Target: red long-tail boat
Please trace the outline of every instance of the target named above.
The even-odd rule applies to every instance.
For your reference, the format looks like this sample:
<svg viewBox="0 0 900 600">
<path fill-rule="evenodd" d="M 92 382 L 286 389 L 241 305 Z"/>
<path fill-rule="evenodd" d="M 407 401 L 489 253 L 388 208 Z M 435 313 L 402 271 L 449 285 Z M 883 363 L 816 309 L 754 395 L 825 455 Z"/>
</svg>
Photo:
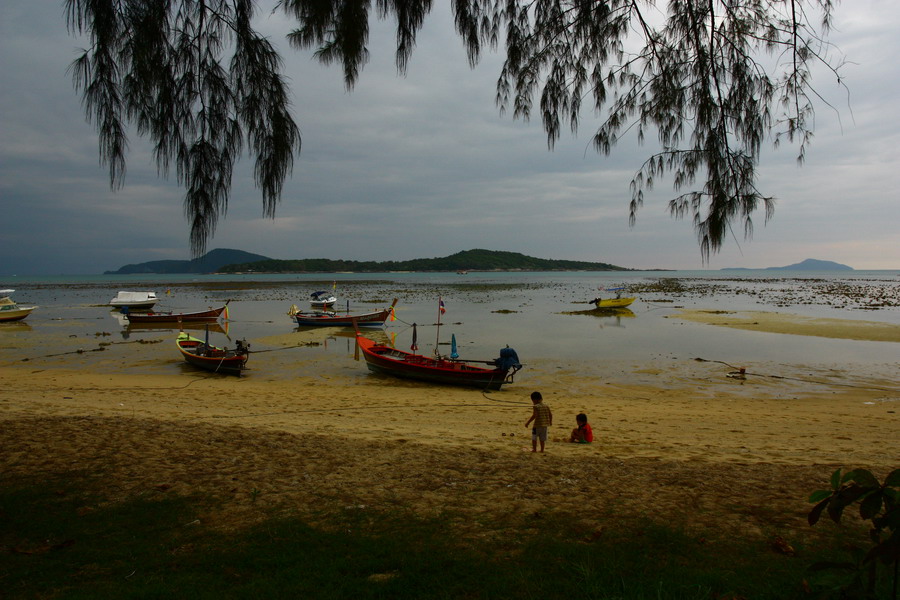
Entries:
<svg viewBox="0 0 900 600">
<path fill-rule="evenodd" d="M 499 390 L 503 384 L 512 382 L 514 374 L 522 368 L 515 350 L 508 347 L 501 349 L 499 358 L 489 361 L 465 361 L 457 359 L 454 335 L 453 350 L 450 357 L 436 355 L 432 357 L 416 353 L 416 325 L 413 324 L 412 352 L 403 351 L 387 345 L 379 343 L 362 335 L 357 327 L 356 333 L 357 345 L 361 351 L 370 371 L 404 378 L 443 384 L 467 386 L 488 390 Z M 480 362 L 486 366 L 473 365 L 473 362 Z"/>
<path fill-rule="evenodd" d="M 176 339 L 177 346 L 185 361 L 194 366 L 216 373 L 239 375 L 246 367 L 246 363 L 249 357 L 249 344 L 242 340 L 237 340 L 235 349 L 221 348 L 211 345 L 208 340 L 208 332 L 206 340 L 195 338 L 182 331 Z"/>
</svg>

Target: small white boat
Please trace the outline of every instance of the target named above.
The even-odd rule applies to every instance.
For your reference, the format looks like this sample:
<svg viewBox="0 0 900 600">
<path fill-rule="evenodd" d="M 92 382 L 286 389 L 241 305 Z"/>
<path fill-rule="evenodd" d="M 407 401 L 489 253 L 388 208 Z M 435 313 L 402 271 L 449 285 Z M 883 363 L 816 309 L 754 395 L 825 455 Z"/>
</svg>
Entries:
<svg viewBox="0 0 900 600">
<path fill-rule="evenodd" d="M 151 308 L 159 301 L 155 292 L 149 291 L 119 291 L 117 295 L 108 304 L 116 308 L 128 307 L 129 309 L 144 308 Z"/>
<path fill-rule="evenodd" d="M 312 308 L 324 309 L 333 306 L 336 302 L 336 297 L 328 292 L 324 291 L 315 291 L 310 296 L 310 304 Z"/>
<path fill-rule="evenodd" d="M 9 322 L 21 320 L 28 316 L 38 306 L 18 306 L 9 296 L 16 290 L 10 289 L 0 290 L 0 322 Z"/>
</svg>

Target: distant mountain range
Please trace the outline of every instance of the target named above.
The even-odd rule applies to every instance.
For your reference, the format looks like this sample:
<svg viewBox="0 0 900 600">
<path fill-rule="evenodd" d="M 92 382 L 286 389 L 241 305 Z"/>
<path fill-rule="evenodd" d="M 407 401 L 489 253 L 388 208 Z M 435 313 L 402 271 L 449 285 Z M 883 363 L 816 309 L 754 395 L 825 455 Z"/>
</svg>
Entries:
<svg viewBox="0 0 900 600">
<path fill-rule="evenodd" d="M 852 267 L 835 262 L 813 259 L 807 259 L 799 263 L 781 267 L 768 267 L 764 270 L 782 270 L 805 271 L 850 271 L 854 270 Z M 729 268 L 724 270 L 752 270 L 744 268 Z"/>
<path fill-rule="evenodd" d="M 107 271 L 103 274 L 173 274 L 196 273 L 198 274 L 218 272 L 224 266 L 236 263 L 271 260 L 267 257 L 239 250 L 227 249 L 214 249 L 198 259 L 188 260 L 162 260 L 126 265 L 115 271 Z"/>
<path fill-rule="evenodd" d="M 286 260 L 274 259 L 238 250 L 216 249 L 198 259 L 179 261 L 175 260 L 157 261 L 127 265 L 116 271 L 107 271 L 106 274 L 147 274 L 264 272 L 269 273 L 303 273 L 425 271 L 445 272 L 450 271 L 494 271 L 498 270 L 545 271 L 579 270 L 584 271 L 627 271 L 631 269 L 605 263 L 534 258 L 519 253 L 476 249 L 460 252 L 443 258 L 417 259 L 406 261 L 365 261 L 335 260 L 322 258 Z"/>
</svg>

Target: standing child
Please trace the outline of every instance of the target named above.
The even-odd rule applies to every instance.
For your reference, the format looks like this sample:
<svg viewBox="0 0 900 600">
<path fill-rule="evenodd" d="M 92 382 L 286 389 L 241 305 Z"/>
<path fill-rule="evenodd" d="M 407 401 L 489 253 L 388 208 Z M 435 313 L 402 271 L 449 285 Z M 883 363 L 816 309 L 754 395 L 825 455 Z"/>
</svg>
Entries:
<svg viewBox="0 0 900 600">
<path fill-rule="evenodd" d="M 569 441 L 575 443 L 591 443 L 593 440 L 593 436 L 592 429 L 585 414 L 581 413 L 576 416 L 577 427 L 573 429 Z"/>
<path fill-rule="evenodd" d="M 533 414 L 525 423 L 526 429 L 533 421 L 532 432 L 532 452 L 537 452 L 537 442 L 540 441 L 540 446 L 541 452 L 544 452 L 545 444 L 547 437 L 548 427 L 552 425 L 552 413 L 549 406 L 543 403 L 541 392 L 534 391 L 531 395 L 531 399 L 533 403 Z"/>
</svg>

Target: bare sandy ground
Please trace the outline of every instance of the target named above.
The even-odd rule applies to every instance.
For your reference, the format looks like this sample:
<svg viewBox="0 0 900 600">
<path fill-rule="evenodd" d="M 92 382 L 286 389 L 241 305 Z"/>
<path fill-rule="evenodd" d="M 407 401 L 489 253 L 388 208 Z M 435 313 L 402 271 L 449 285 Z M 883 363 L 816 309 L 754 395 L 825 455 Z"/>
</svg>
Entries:
<svg viewBox="0 0 900 600">
<path fill-rule="evenodd" d="M 575 374 L 560 373 L 542 391 L 555 416 L 546 453 L 532 454 L 527 420 L 533 386 L 523 381 L 493 393 L 412 383 L 373 376 L 346 380 L 304 376 L 278 382 L 187 373 L 176 376 L 103 373 L 21 364 L 0 366 L 0 482 L 22 483 L 60 475 L 83 477 L 113 501 L 143 494 L 202 494 L 217 500 L 204 519 L 212 526 L 237 527 L 279 512 L 327 522 L 328 512 L 403 509 L 424 516 L 441 516 L 465 536 L 499 538 L 505 526 L 524 528 L 541 516 L 562 516 L 591 536 L 607 529 L 652 518 L 687 527 L 766 538 L 810 535 L 805 519 L 809 492 L 825 487 L 834 468 L 868 467 L 880 476 L 900 466 L 900 390 L 894 373 L 865 379 L 804 380 L 735 372 L 731 366 L 710 362 L 676 365 L 640 386 L 584 381 Z M 587 412 L 598 440 L 589 446 L 565 443 L 576 413 Z M 797 321 L 756 316 L 745 317 L 782 331 Z M 837 336 L 842 324 L 818 323 L 815 330 L 833 326 Z"/>
</svg>

